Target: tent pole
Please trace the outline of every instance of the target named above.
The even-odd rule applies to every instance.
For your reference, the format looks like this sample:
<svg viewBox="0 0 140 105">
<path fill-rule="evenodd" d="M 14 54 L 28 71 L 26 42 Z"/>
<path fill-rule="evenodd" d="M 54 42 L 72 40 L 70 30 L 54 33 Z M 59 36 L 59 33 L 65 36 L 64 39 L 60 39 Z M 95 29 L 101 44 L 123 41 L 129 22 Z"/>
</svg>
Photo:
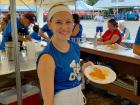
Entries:
<svg viewBox="0 0 140 105">
<path fill-rule="evenodd" d="M 78 0 L 75 0 L 75 12 L 77 10 L 76 5 L 76 1 Z"/>
<path fill-rule="evenodd" d="M 118 19 L 118 0 L 116 0 L 117 4 L 117 21 Z"/>
<path fill-rule="evenodd" d="M 19 52 L 18 39 L 17 30 L 16 15 L 16 0 L 9 0 L 10 2 L 10 4 L 11 8 L 10 6 L 11 10 L 11 21 L 12 33 L 12 37 L 14 44 L 15 58 L 15 66 L 16 80 L 16 85 L 17 95 L 18 105 L 22 105 L 22 98 L 21 83 L 20 69 L 19 58 Z"/>
</svg>

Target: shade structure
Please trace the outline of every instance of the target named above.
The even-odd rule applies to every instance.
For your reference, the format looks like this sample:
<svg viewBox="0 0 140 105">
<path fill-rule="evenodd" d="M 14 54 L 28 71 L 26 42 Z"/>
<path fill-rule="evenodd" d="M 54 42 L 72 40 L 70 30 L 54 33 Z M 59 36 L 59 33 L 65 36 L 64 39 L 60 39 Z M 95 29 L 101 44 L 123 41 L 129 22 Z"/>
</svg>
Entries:
<svg viewBox="0 0 140 105">
<path fill-rule="evenodd" d="M 16 11 L 36 11 L 36 5 L 29 5 L 27 6 L 19 5 L 17 6 L 16 7 Z M 9 11 L 9 6 L 7 5 L 0 5 L 0 12 Z"/>
<path fill-rule="evenodd" d="M 7 11 L 9 6 L 5 5 L 0 5 L 0 12 L 3 11 Z"/>
<path fill-rule="evenodd" d="M 93 6 L 96 8 L 115 8 L 113 7 L 124 8 L 131 7 L 140 6 L 140 0 L 100 0 Z"/>
<path fill-rule="evenodd" d="M 48 8 L 57 3 L 61 3 L 70 5 L 71 4 L 75 4 L 75 1 L 77 0 L 37 0 L 36 3 L 37 4 L 41 7 L 47 7 Z"/>
<path fill-rule="evenodd" d="M 36 3 L 35 0 L 16 0 L 16 4 L 19 5 L 23 5 L 27 4 L 28 5 L 32 5 Z M 0 0 L 0 4 L 3 5 L 9 5 L 10 4 L 9 0 Z"/>
<path fill-rule="evenodd" d="M 103 8 L 95 7 L 93 5 L 93 11 L 97 11 L 108 10 L 107 8 Z"/>
<path fill-rule="evenodd" d="M 75 2 L 75 0 L 16 0 L 16 5 L 34 5 L 45 6 L 49 7 L 53 5 L 54 4 L 59 3 L 70 4 L 74 4 Z M 0 0 L 0 5 L 8 5 L 11 3 L 9 1 L 11 0 Z"/>
<path fill-rule="evenodd" d="M 75 11 L 75 10 L 78 11 L 92 11 L 93 9 L 93 7 L 85 3 L 84 1 L 80 0 L 76 0 L 76 1 L 75 5 L 69 5 L 70 10 Z"/>
</svg>

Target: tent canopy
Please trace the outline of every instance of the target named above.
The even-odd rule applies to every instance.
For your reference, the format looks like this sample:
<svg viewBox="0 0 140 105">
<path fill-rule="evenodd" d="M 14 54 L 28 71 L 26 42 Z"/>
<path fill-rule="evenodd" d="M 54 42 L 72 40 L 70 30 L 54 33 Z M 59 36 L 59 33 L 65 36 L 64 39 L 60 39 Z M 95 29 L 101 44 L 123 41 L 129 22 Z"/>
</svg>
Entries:
<svg viewBox="0 0 140 105">
<path fill-rule="evenodd" d="M 124 8 L 131 7 L 140 6 L 140 0 L 99 0 L 94 6 L 94 7 L 99 8 L 115 8 L 113 7 Z"/>
<path fill-rule="evenodd" d="M 68 4 L 70 9 L 74 11 L 75 10 L 75 6 L 76 6 L 76 10 L 81 11 L 92 11 L 93 9 L 93 7 L 87 4 L 81 0 L 58 0 L 60 1 L 56 0 L 16 0 L 16 5 L 17 11 L 31 11 L 29 10 L 35 11 L 35 6 L 32 5 L 37 5 L 44 8 L 48 8 L 54 4 L 57 3 L 61 3 Z M 0 0 L 0 10 L 3 11 L 7 10 L 8 7 L 6 6 L 10 4 L 9 1 L 10 0 Z M 29 7 L 31 8 L 28 8 Z"/>
<path fill-rule="evenodd" d="M 89 11 L 93 10 L 93 7 L 85 3 L 84 1 L 80 0 L 76 0 L 76 1 L 75 5 L 69 5 L 69 8 L 73 11 L 76 9 L 78 11 Z M 75 7 L 76 5 L 76 8 Z"/>
<path fill-rule="evenodd" d="M 16 4 L 19 5 L 23 5 L 28 4 L 26 5 L 31 5 L 35 4 L 35 0 L 16 0 Z M 0 4 L 3 5 L 9 5 L 9 3 L 10 5 L 9 0 L 0 0 Z"/>
<path fill-rule="evenodd" d="M 41 5 L 49 7 L 54 4 L 59 3 L 72 4 L 76 3 L 75 2 L 75 0 L 16 0 L 16 5 Z M 0 4 L 3 5 L 9 5 L 9 3 L 10 5 L 9 0 L 0 0 Z"/>
<path fill-rule="evenodd" d="M 95 7 L 93 5 L 93 11 L 98 11 L 105 10 L 109 10 L 107 8 L 103 8 Z"/>
<path fill-rule="evenodd" d="M 24 5 L 18 6 L 20 5 L 16 6 L 16 11 L 36 11 L 36 6 L 34 5 L 22 6 Z M 0 5 L 0 12 L 3 11 L 8 11 L 9 10 L 9 6 L 7 5 Z"/>
</svg>

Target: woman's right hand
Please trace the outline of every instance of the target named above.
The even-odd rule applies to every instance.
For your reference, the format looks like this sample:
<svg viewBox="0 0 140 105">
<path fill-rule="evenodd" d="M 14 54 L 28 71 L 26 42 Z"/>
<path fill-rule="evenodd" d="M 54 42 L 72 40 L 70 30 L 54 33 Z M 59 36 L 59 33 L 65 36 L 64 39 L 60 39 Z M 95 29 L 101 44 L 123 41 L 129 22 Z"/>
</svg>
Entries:
<svg viewBox="0 0 140 105">
<path fill-rule="evenodd" d="M 95 64 L 91 61 L 87 61 L 89 62 L 84 63 L 82 67 L 82 68 L 83 73 L 85 69 L 89 66 L 93 66 Z"/>
</svg>

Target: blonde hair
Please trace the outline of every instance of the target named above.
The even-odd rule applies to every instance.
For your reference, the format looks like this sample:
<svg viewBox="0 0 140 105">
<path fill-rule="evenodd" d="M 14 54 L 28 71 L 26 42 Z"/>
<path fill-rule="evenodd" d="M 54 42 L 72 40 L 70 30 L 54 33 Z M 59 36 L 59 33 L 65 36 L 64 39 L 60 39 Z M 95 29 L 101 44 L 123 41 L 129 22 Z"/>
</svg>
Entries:
<svg viewBox="0 0 140 105">
<path fill-rule="evenodd" d="M 125 26 L 125 20 L 119 20 L 118 22 L 118 26 L 119 24 L 122 25 L 124 28 Z"/>
</svg>

